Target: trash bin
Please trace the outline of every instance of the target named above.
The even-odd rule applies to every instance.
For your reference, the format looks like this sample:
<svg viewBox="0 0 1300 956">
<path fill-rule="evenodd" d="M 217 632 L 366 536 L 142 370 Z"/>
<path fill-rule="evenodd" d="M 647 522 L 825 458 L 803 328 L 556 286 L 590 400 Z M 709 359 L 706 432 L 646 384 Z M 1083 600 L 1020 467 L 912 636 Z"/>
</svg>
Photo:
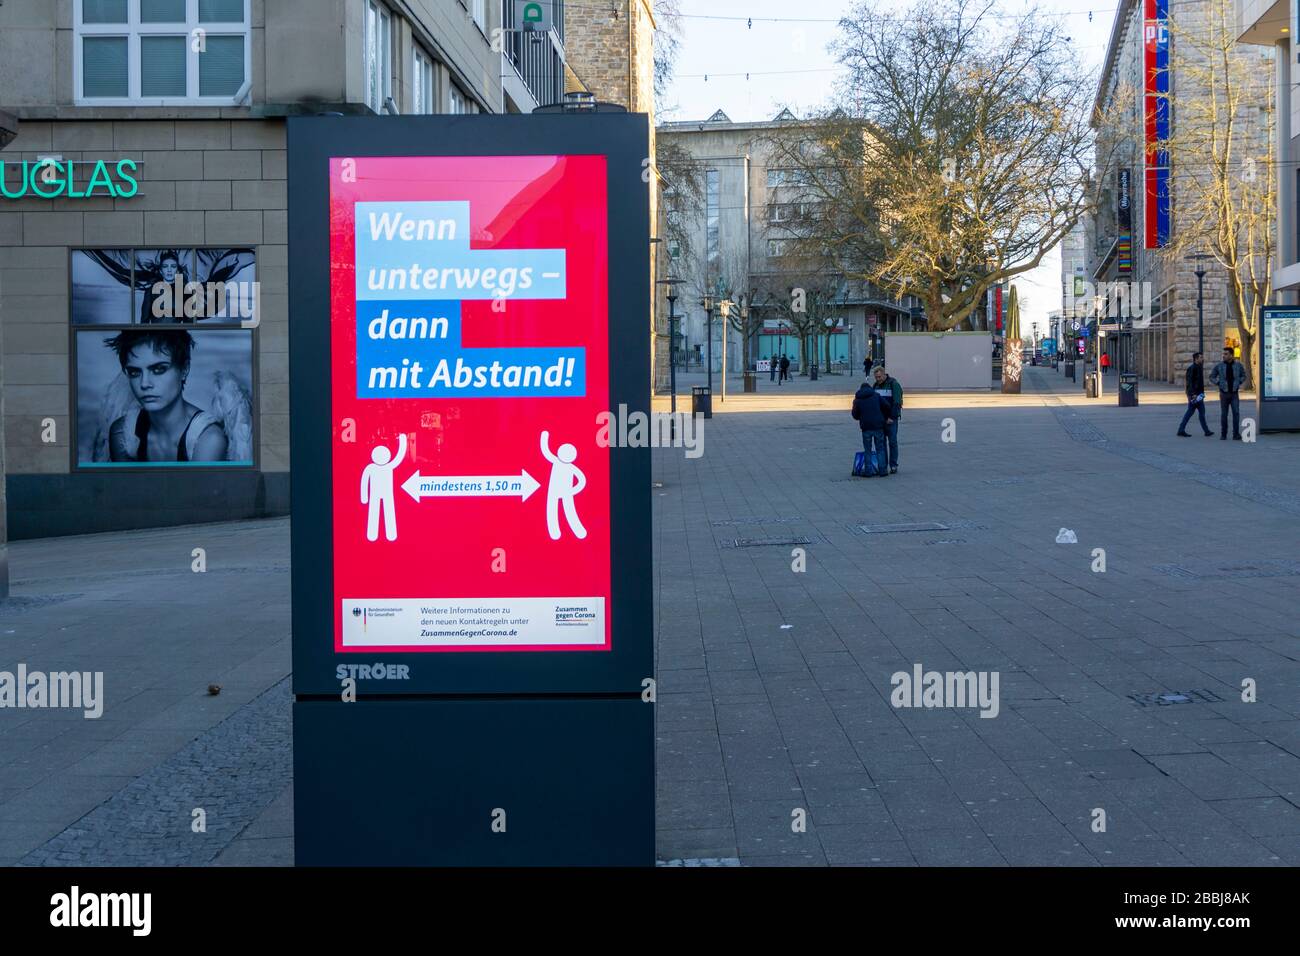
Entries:
<svg viewBox="0 0 1300 956">
<path fill-rule="evenodd" d="M 816 363 L 810 364 L 810 381 L 814 381 L 818 380 L 819 367 Z"/>
<path fill-rule="evenodd" d="M 692 386 L 692 416 L 702 415 L 706 419 L 711 419 L 712 415 L 711 404 L 711 389 L 707 386 Z"/>
<path fill-rule="evenodd" d="M 1118 403 L 1119 407 L 1136 407 L 1139 403 L 1138 378 L 1137 373 L 1127 372 L 1119 374 Z"/>
<path fill-rule="evenodd" d="M 1076 376 L 1076 362 L 1072 359 L 1067 359 L 1064 368 L 1064 374 L 1072 381 L 1077 381 Z"/>
<path fill-rule="evenodd" d="M 1098 380 L 1100 373 L 1095 371 L 1085 373 L 1085 394 L 1087 398 L 1094 398 L 1098 397 Z"/>
<path fill-rule="evenodd" d="M 748 393 L 753 393 L 757 391 L 757 377 L 755 372 L 745 371 L 743 378 L 743 392 Z"/>
</svg>

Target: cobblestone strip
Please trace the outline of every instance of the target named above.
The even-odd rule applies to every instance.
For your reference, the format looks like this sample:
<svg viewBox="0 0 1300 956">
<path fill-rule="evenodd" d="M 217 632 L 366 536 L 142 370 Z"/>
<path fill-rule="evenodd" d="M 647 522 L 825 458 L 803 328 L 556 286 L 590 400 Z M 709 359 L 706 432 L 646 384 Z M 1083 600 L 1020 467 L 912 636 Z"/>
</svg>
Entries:
<svg viewBox="0 0 1300 956">
<path fill-rule="evenodd" d="M 202 865 L 211 862 L 292 780 L 290 679 L 286 677 L 223 721 L 23 858 L 19 866 L 76 865 L 136 866 L 157 865 Z M 204 810 L 206 832 L 194 832 L 195 810 Z"/>
</svg>

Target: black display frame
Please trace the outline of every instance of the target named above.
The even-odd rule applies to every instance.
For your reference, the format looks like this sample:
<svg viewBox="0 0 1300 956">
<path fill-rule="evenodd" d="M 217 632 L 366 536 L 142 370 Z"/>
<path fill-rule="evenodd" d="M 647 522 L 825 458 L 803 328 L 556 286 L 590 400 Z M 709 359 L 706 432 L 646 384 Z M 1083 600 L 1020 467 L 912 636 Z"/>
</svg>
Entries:
<svg viewBox="0 0 1300 956">
<path fill-rule="evenodd" d="M 609 409 L 650 410 L 650 320 L 649 123 L 644 114 L 590 112 L 500 116 L 292 117 L 287 120 L 291 427 L 293 690 L 299 700 L 341 698 L 340 665 L 407 665 L 405 679 L 365 679 L 355 674 L 357 699 L 499 695 L 622 697 L 642 694 L 653 669 L 650 449 L 610 447 L 611 589 L 611 648 L 607 651 L 429 651 L 337 652 L 334 647 L 331 447 L 340 425 L 333 421 L 328 383 L 331 374 L 330 309 L 329 161 L 334 157 L 599 155 L 606 157 L 608 208 Z"/>
</svg>

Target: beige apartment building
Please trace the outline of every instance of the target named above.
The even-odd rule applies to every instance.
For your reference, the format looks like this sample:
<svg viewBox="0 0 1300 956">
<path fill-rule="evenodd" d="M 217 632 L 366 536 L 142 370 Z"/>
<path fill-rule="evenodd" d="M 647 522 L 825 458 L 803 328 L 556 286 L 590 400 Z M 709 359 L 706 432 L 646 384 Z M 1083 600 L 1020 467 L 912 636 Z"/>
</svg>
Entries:
<svg viewBox="0 0 1300 956">
<path fill-rule="evenodd" d="M 10 0 L 0 5 L 0 331 L 2 346 L 3 453 L 9 537 L 18 538 L 284 514 L 289 508 L 289 401 L 285 117 L 306 114 L 510 113 L 559 102 L 567 90 L 588 89 L 600 99 L 646 109 L 651 23 L 644 0 L 625 0 L 606 8 L 544 0 L 545 23 L 522 25 L 523 3 L 497 0 Z M 138 452 L 153 438 L 138 409 L 123 407 L 122 371 L 148 377 L 161 392 L 180 387 L 195 417 L 178 432 L 175 461 L 153 462 Z M 232 296 L 183 326 L 159 324 L 159 289 L 176 282 L 228 283 Z M 204 449 L 197 433 L 212 417 L 225 424 L 226 447 Z M 135 345 L 158 354 L 148 368 L 132 373 L 121 356 Z M 589 65 L 566 50 L 576 32 Z"/>
<path fill-rule="evenodd" d="M 774 145 L 782 136 L 800 136 L 801 123 L 788 109 L 767 121 L 735 122 L 720 110 L 705 120 L 669 122 L 659 125 L 656 135 L 680 148 L 704 200 L 695 208 L 678 211 L 679 221 L 667 232 L 661 268 L 678 280 L 678 365 L 694 367 L 711 354 L 715 373 L 721 370 L 725 350 L 728 371 L 734 374 L 775 353 L 788 355 L 796 368 L 826 359 L 827 345 L 835 370 L 857 370 L 874 334 L 924 329 L 920 300 L 910 296 L 898 297 L 872 285 L 823 268 L 812 269 L 800 256 L 793 225 L 813 197 L 800 179 L 802 170 L 783 166 Z M 798 336 L 791 333 L 788 311 L 777 302 L 789 287 L 805 287 L 809 295 L 821 295 L 831 323 L 826 332 L 808 341 L 810 355 L 805 356 Z M 741 332 L 714 313 L 709 348 L 708 316 L 700 301 L 705 290 L 716 291 L 718 280 L 729 294 L 747 294 L 754 316 L 749 355 L 743 355 Z M 657 385 L 668 376 L 664 354 L 657 369 Z M 673 242 L 674 233 L 688 241 Z M 666 311 L 659 316 L 666 330 Z"/>
</svg>

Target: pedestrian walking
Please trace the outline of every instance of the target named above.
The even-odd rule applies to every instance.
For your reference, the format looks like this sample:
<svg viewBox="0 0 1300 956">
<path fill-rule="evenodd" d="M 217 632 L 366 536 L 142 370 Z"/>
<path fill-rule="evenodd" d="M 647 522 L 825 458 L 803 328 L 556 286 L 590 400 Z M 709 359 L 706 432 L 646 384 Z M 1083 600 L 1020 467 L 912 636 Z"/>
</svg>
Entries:
<svg viewBox="0 0 1300 956">
<path fill-rule="evenodd" d="M 1111 364 L 1111 360 L 1108 352 L 1102 351 L 1100 358 L 1100 364 L 1103 375 L 1107 374 Z"/>
<path fill-rule="evenodd" d="M 1194 352 L 1192 358 L 1192 363 L 1185 372 L 1185 389 L 1188 405 L 1177 432 L 1180 437 L 1191 437 L 1186 431 L 1186 427 L 1192 415 L 1198 413 L 1201 427 L 1206 438 L 1214 435 L 1207 425 L 1205 410 L 1204 358 L 1202 352 Z"/>
<path fill-rule="evenodd" d="M 770 356 L 769 367 L 769 381 L 775 381 L 779 364 L 779 360 L 777 355 L 774 353 Z"/>
<path fill-rule="evenodd" d="M 874 387 L 878 395 L 888 403 L 889 411 L 886 429 L 889 447 L 889 470 L 891 474 L 897 473 L 899 464 L 898 429 L 903 402 L 903 390 L 901 384 L 889 375 L 883 364 L 873 368 Z"/>
<path fill-rule="evenodd" d="M 888 449 L 886 439 L 886 430 L 893 405 L 878 394 L 872 382 L 868 380 L 863 383 L 855 394 L 851 411 L 852 417 L 859 422 L 867 465 L 866 475 L 888 476 Z M 872 470 L 870 464 L 874 450 L 878 470 Z"/>
<path fill-rule="evenodd" d="M 782 381 L 789 380 L 789 375 L 790 361 L 787 355 L 783 355 L 780 362 L 780 377 Z"/>
<path fill-rule="evenodd" d="M 1231 409 L 1233 424 L 1233 440 L 1241 440 L 1239 392 L 1246 378 L 1246 372 L 1242 363 L 1235 358 L 1233 349 L 1226 347 L 1223 350 L 1223 359 L 1213 369 L 1210 376 L 1210 382 L 1218 386 L 1220 394 L 1221 414 L 1220 440 L 1227 440 L 1228 416 Z"/>
</svg>

